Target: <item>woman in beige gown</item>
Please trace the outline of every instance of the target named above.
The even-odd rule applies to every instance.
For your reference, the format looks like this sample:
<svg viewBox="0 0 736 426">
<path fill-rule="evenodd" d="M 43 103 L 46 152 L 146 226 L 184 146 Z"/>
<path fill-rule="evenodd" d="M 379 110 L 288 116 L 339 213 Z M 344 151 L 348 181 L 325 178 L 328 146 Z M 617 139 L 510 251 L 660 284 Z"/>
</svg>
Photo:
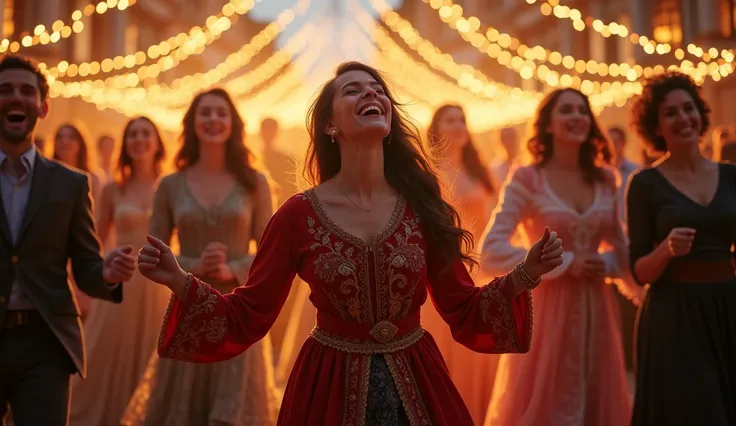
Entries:
<svg viewBox="0 0 736 426">
<path fill-rule="evenodd" d="M 158 325 L 163 317 L 169 297 L 169 292 L 152 285 L 136 271 L 133 279 L 125 284 L 123 304 L 114 304 L 96 300 L 84 326 L 88 358 L 86 379 L 75 376 L 73 380 L 72 401 L 70 413 L 70 426 L 83 426 L 117 425 L 137 384 L 144 372 L 151 353 L 155 348 L 158 336 Z M 146 241 L 154 188 L 165 153 L 160 134 L 152 121 L 144 116 L 129 121 L 124 130 L 118 167 L 119 178 L 105 185 L 96 211 L 100 238 L 105 242 L 111 230 L 116 229 L 119 244 L 129 244 L 136 248 L 142 246 Z"/>
<path fill-rule="evenodd" d="M 476 252 L 480 252 L 480 242 L 494 206 L 496 193 L 490 175 L 473 144 L 466 124 L 464 111 L 458 105 L 445 105 L 436 110 L 428 130 L 428 141 L 438 159 L 438 167 L 449 192 L 448 197 L 460 214 L 462 226 L 472 233 L 476 246 Z M 488 401 L 493 390 L 494 378 L 499 356 L 474 352 L 458 343 L 454 340 L 446 323 L 439 315 L 433 304 L 427 303 L 422 306 L 422 324 L 431 333 L 444 357 L 451 377 L 469 410 L 476 424 L 482 423 L 486 413 Z"/>
<path fill-rule="evenodd" d="M 249 151 L 244 144 L 244 124 L 228 94 L 220 89 L 214 89 L 196 96 L 185 115 L 181 148 L 175 160 L 179 171 L 162 179 L 155 194 L 149 234 L 168 242 L 176 230 L 180 246 L 178 261 L 182 268 L 207 281 L 224 294 L 245 283 L 253 257 L 249 250 L 251 241 L 258 242 L 273 210 L 269 184 L 264 176 L 251 166 Z M 172 426 L 269 426 L 275 424 L 280 402 L 273 375 L 272 347 L 268 336 L 244 353 L 227 361 L 211 364 L 198 364 L 153 357 L 129 404 L 122 421 L 123 425 Z"/>
</svg>

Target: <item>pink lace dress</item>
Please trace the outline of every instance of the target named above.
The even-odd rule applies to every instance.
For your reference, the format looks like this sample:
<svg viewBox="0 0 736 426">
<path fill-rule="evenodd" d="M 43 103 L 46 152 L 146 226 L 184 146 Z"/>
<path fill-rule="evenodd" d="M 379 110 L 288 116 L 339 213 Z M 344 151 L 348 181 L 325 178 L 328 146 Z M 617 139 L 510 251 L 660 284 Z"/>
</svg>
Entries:
<svg viewBox="0 0 736 426">
<path fill-rule="evenodd" d="M 500 200 L 491 220 L 492 224 L 483 246 L 482 267 L 488 273 L 507 270 L 523 260 L 529 243 L 541 235 L 545 226 L 549 226 L 559 234 L 566 249 L 562 266 L 545 276 L 544 281 L 534 292 L 534 329 L 530 353 L 523 355 L 502 355 L 499 365 L 485 424 L 495 426 L 621 426 L 629 425 L 631 413 L 620 330 L 619 308 L 614 295 L 615 289 L 604 280 L 590 281 L 570 276 L 569 269 L 576 255 L 598 251 L 606 262 L 608 278 L 626 278 L 618 281 L 622 290 L 632 297 L 639 288 L 633 283 L 627 270 L 627 243 L 618 217 L 615 173 L 606 169 L 606 180 L 595 184 L 595 200 L 587 211 L 579 213 L 564 203 L 547 183 L 543 169 L 527 166 L 517 168 L 506 183 Z M 528 236 L 526 247 L 517 247 L 510 242 L 517 229 Z"/>
</svg>

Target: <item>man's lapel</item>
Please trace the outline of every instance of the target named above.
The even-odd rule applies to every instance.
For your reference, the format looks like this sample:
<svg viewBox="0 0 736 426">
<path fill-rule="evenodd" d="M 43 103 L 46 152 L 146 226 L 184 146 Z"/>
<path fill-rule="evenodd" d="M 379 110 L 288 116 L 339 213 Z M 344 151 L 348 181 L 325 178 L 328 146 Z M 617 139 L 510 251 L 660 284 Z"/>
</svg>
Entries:
<svg viewBox="0 0 736 426">
<path fill-rule="evenodd" d="M 41 155 L 37 154 L 33 170 L 33 176 L 30 194 L 27 202 L 21 227 L 17 238 L 17 242 L 21 241 L 25 234 L 39 208 L 42 206 L 51 183 L 49 170 L 50 166 L 50 162 Z"/>
</svg>

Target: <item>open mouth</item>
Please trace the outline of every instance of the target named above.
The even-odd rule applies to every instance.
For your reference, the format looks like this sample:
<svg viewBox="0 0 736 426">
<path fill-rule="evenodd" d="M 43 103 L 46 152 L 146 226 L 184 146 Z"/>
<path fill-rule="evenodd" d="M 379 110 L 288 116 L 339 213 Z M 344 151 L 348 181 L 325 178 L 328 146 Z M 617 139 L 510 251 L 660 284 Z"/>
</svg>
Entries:
<svg viewBox="0 0 736 426">
<path fill-rule="evenodd" d="M 384 114 L 383 108 L 376 104 L 371 104 L 364 107 L 359 111 L 359 115 L 362 116 L 383 116 Z"/>
<path fill-rule="evenodd" d="M 11 112 L 6 115 L 6 117 L 8 122 L 18 124 L 23 123 L 26 119 L 26 114 L 25 114 L 21 112 Z"/>
</svg>

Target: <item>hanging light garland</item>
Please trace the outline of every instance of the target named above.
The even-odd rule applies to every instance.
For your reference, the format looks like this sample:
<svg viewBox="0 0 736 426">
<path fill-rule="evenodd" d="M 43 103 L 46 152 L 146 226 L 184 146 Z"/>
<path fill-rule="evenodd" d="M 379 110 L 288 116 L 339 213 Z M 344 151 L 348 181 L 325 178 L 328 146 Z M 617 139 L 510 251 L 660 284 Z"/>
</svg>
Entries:
<svg viewBox="0 0 736 426">
<path fill-rule="evenodd" d="M 32 35 L 27 35 L 21 38 L 20 41 L 13 41 L 7 38 L 0 41 L 0 54 L 8 52 L 12 53 L 16 53 L 23 48 L 32 47 L 38 45 L 46 45 L 56 43 L 63 39 L 69 38 L 71 35 L 81 33 L 85 28 L 82 19 L 94 15 L 99 15 L 103 14 L 109 10 L 114 10 L 123 11 L 135 4 L 138 0 L 109 0 L 96 3 L 91 3 L 80 9 L 73 12 L 70 18 L 71 24 L 60 20 L 55 21 L 51 27 L 51 32 L 42 24 L 35 25 Z"/>
</svg>

